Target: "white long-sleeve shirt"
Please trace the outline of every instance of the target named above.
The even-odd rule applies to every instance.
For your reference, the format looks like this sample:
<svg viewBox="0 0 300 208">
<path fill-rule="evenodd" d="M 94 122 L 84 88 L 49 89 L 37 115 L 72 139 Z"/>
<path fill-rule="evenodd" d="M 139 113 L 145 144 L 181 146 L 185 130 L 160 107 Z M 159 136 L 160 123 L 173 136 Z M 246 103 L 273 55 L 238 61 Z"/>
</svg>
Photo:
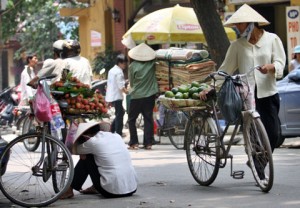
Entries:
<svg viewBox="0 0 300 208">
<path fill-rule="evenodd" d="M 96 135 L 85 142 L 77 146 L 77 154 L 93 154 L 95 162 L 98 167 L 98 170 L 101 176 L 100 179 L 101 186 L 110 193 L 115 194 L 123 194 L 130 193 L 137 189 L 137 176 L 134 168 L 131 161 L 131 157 L 129 152 L 124 142 L 120 136 L 115 133 L 105 132 L 100 131 Z"/>
<path fill-rule="evenodd" d="M 29 83 L 35 76 L 34 70 L 33 68 L 26 65 L 24 69 L 21 74 L 21 79 L 20 83 L 21 87 L 21 100 L 22 102 L 25 106 L 29 98 L 31 98 L 35 95 L 36 91 L 36 90 L 26 84 Z"/>
<path fill-rule="evenodd" d="M 118 66 L 116 64 L 114 67 L 109 70 L 107 83 L 107 87 L 106 96 L 105 95 L 106 102 L 112 102 L 118 100 L 123 100 L 123 90 L 122 90 L 125 86 L 125 82 L 123 70 Z"/>
<path fill-rule="evenodd" d="M 260 98 L 271 96 L 277 93 L 276 84 L 276 78 L 280 78 L 283 76 L 283 72 L 285 65 L 286 61 L 286 57 L 284 49 L 281 41 L 279 37 L 275 34 L 264 31 L 264 32 L 259 41 L 254 45 L 250 43 L 244 38 L 240 38 L 236 41 L 232 42 L 226 54 L 224 61 L 220 67 L 219 70 L 225 71 L 230 74 L 232 74 L 238 69 L 240 74 L 246 73 L 253 67 L 258 65 L 261 66 L 265 64 L 274 64 L 275 68 L 275 74 L 273 73 L 262 74 L 262 73 L 256 69 L 252 75 L 252 82 L 249 83 L 253 86 L 255 81 L 257 88 L 257 97 Z"/>
</svg>

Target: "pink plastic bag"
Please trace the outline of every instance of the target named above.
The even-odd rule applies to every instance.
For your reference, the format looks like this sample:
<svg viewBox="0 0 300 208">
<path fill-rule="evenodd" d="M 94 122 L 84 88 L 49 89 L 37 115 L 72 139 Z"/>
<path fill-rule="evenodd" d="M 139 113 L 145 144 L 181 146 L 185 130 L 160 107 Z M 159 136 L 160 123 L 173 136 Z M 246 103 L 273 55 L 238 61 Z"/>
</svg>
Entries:
<svg viewBox="0 0 300 208">
<path fill-rule="evenodd" d="M 37 89 L 37 92 L 35 97 L 33 101 L 33 106 L 34 114 L 37 119 L 42 122 L 48 122 L 51 120 L 52 116 L 50 105 L 50 102 L 48 98 L 45 94 L 43 89 L 41 85 L 39 85 Z"/>
<path fill-rule="evenodd" d="M 66 147 L 68 148 L 71 153 L 74 153 L 72 152 L 74 141 L 75 143 L 75 137 L 77 132 L 78 126 L 79 124 L 73 121 L 71 124 L 70 128 L 69 128 L 65 142 Z"/>
</svg>

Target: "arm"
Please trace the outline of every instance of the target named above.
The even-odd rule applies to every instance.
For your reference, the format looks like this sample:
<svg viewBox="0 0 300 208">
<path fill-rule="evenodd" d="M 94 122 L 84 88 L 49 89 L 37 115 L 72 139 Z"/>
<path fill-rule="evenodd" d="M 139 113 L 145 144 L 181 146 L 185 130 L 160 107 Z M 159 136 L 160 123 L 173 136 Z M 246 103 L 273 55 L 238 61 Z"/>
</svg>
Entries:
<svg viewBox="0 0 300 208">
<path fill-rule="evenodd" d="M 282 42 L 278 36 L 276 36 L 272 44 L 272 63 L 266 64 L 262 66 L 260 71 L 264 74 L 270 73 L 274 73 L 275 78 L 281 78 L 283 75 L 283 71 L 285 66 L 286 58 L 286 57 Z"/>
<path fill-rule="evenodd" d="M 122 74 L 118 74 L 116 78 L 117 80 L 118 87 L 121 91 L 122 90 L 123 93 L 128 94 L 128 92 L 125 86 L 125 84 L 124 75 Z"/>
</svg>

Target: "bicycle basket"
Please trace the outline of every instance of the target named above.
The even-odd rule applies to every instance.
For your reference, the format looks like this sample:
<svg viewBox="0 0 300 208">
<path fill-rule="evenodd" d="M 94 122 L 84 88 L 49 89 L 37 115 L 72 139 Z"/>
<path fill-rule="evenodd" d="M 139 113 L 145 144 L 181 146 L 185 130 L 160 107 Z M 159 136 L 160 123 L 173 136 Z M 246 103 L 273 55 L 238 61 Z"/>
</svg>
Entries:
<svg viewBox="0 0 300 208">
<path fill-rule="evenodd" d="M 217 103 L 222 114 L 227 122 L 231 123 L 237 120 L 240 115 L 242 110 L 243 104 L 242 100 L 239 94 L 236 90 L 235 85 L 232 78 L 231 77 L 227 77 L 218 93 L 217 98 Z"/>
</svg>

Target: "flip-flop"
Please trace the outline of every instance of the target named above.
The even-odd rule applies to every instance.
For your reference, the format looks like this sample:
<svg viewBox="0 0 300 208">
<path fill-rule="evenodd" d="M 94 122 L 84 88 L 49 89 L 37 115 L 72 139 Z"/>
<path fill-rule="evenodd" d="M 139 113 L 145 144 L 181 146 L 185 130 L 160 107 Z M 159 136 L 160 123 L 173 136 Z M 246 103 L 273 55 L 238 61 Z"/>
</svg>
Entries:
<svg viewBox="0 0 300 208">
<path fill-rule="evenodd" d="M 130 150 L 138 150 L 139 148 L 138 144 L 134 144 L 136 145 L 131 145 L 127 148 Z"/>
<path fill-rule="evenodd" d="M 152 150 L 152 145 L 148 145 L 143 148 L 146 150 Z"/>
<path fill-rule="evenodd" d="M 80 193 L 85 194 L 98 194 L 99 192 L 92 186 L 88 188 L 83 190 L 80 190 Z"/>
</svg>

